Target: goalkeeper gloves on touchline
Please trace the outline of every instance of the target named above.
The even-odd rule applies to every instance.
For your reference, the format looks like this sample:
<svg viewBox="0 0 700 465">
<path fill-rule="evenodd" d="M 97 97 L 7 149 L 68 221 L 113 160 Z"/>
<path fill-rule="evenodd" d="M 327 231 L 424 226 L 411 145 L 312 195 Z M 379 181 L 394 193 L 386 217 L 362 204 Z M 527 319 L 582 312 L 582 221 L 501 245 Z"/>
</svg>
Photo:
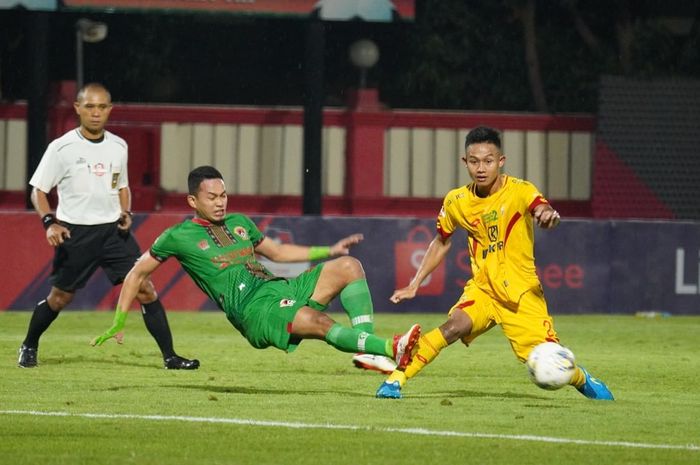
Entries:
<svg viewBox="0 0 700 465">
<path fill-rule="evenodd" d="M 101 335 L 95 338 L 91 342 L 91 346 L 98 346 L 103 344 L 107 340 L 114 336 L 118 343 L 122 344 L 123 335 L 122 333 L 128 313 L 129 312 L 118 309 L 115 312 L 113 323 L 111 328 Z"/>
</svg>

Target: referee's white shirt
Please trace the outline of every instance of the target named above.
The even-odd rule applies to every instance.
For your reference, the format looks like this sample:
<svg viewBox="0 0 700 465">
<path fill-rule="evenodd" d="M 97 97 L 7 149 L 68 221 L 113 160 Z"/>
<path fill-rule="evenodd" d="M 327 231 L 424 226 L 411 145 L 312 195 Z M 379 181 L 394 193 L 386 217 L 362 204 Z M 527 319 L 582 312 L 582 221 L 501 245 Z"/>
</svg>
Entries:
<svg viewBox="0 0 700 465">
<path fill-rule="evenodd" d="M 128 158 L 128 145 L 123 139 L 108 131 L 104 131 L 104 139 L 100 142 L 89 142 L 77 128 L 50 142 L 29 183 L 47 194 L 57 185 L 58 201 L 56 216 L 60 221 L 81 225 L 91 225 L 108 223 L 118 221 L 121 211 L 118 191 L 128 186 L 127 162 Z"/>
</svg>

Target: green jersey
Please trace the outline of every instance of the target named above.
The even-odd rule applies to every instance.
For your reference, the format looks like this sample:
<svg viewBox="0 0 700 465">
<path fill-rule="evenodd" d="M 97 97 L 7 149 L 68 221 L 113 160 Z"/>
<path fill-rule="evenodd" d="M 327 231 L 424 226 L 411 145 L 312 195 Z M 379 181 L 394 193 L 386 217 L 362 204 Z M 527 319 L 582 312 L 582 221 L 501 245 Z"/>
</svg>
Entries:
<svg viewBox="0 0 700 465">
<path fill-rule="evenodd" d="M 254 249 L 265 237 L 250 218 L 242 214 L 228 214 L 220 225 L 198 218 L 190 219 L 167 229 L 159 236 L 150 248 L 150 253 L 156 260 L 163 262 L 172 256 L 176 258 L 198 286 L 231 318 L 243 309 L 247 301 L 262 284 L 271 280 L 282 279 L 274 276 L 257 260 Z"/>
</svg>

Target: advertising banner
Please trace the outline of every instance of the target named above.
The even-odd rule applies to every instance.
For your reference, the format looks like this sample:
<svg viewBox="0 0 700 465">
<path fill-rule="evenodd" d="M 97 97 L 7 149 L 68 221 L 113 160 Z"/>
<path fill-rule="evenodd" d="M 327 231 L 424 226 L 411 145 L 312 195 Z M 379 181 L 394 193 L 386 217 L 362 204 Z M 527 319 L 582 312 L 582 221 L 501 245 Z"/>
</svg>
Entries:
<svg viewBox="0 0 700 465">
<path fill-rule="evenodd" d="M 58 0 L 0 0 L 0 10 L 3 9 L 24 8 L 30 10 L 36 10 L 53 11 L 57 9 L 58 5 Z"/>
<path fill-rule="evenodd" d="M 395 288 L 405 287 L 409 283 L 416 272 L 426 253 L 431 240 L 434 236 L 434 232 L 429 230 L 425 225 L 417 225 L 408 232 L 406 241 L 395 242 L 394 249 Z M 443 262 L 421 283 L 420 290 L 421 294 L 426 295 L 439 295 L 443 293 L 445 277 L 445 263 Z M 418 238 L 419 234 L 422 238 Z"/>
<path fill-rule="evenodd" d="M 162 10 L 212 12 L 222 12 L 238 14 L 258 15 L 303 16 L 317 15 L 320 19 L 339 21 L 357 20 L 383 22 L 399 20 L 409 21 L 415 18 L 415 0 L 254 0 L 63 0 L 64 8 L 73 9 L 134 10 Z"/>
<path fill-rule="evenodd" d="M 655 312 L 700 315 L 700 222 L 564 220 L 555 230 L 536 230 L 535 251 L 537 270 L 552 314 L 579 313 L 615 313 Z M 460 230 L 452 238 L 452 246 L 446 259 L 420 289 L 415 299 L 396 305 L 388 300 L 395 289 L 408 285 L 435 232 L 435 220 L 429 219 L 395 218 L 253 216 L 253 220 L 268 237 L 279 242 L 309 245 L 329 245 L 352 233 L 363 233 L 364 241 L 352 248 L 351 254 L 363 263 L 377 312 L 447 312 L 460 295 L 466 282 L 471 276 L 466 234 Z M 7 271 L 0 289 L 0 310 L 29 310 L 48 294 L 53 250 L 47 244 L 39 219 L 33 212 L 0 213 L 0 220 L 5 246 L 0 251 L 0 259 Z M 207 310 L 216 308 L 196 286 L 175 260 L 171 259 L 158 269 L 152 279 L 167 310 Z M 112 309 L 116 303 L 119 288 L 113 288 L 100 269 L 77 294 L 69 309 Z M 187 214 L 135 215 L 133 232 L 144 251 L 165 228 L 189 218 Z M 301 273 L 313 263 L 279 264 L 265 260 L 263 264 L 276 274 L 289 277 Z M 333 303 L 331 310 L 340 310 L 338 301 Z"/>
</svg>

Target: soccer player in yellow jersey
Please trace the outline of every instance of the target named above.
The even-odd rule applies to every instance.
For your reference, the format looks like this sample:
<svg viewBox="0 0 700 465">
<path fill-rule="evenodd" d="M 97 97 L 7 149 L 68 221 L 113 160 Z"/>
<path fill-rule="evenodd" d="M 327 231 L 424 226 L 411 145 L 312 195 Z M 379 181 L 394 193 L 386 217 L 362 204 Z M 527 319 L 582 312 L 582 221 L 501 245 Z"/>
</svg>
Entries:
<svg viewBox="0 0 700 465">
<path fill-rule="evenodd" d="M 400 398 L 403 385 L 436 358 L 441 350 L 459 339 L 468 346 L 475 338 L 499 324 L 518 359 L 523 363 L 536 345 L 548 341 L 559 342 L 535 269 L 534 254 L 534 223 L 546 230 L 558 226 L 560 216 L 532 183 L 499 173 L 505 162 L 499 132 L 489 127 L 478 127 L 467 133 L 464 160 L 473 183 L 448 192 L 437 220 L 437 233 L 409 285 L 394 292 L 390 299 L 394 304 L 415 297 L 420 285 L 444 259 L 451 246 L 451 236 L 459 226 L 468 232 L 468 245 L 473 276 L 465 285 L 462 295 L 449 311 L 448 318 L 441 326 L 423 335 L 419 340 L 417 353 L 404 371 L 395 370 L 376 392 L 377 398 Z M 604 383 L 593 377 L 583 367 L 577 367 L 571 384 L 585 396 L 592 399 L 613 400 L 612 394 Z"/>
</svg>

